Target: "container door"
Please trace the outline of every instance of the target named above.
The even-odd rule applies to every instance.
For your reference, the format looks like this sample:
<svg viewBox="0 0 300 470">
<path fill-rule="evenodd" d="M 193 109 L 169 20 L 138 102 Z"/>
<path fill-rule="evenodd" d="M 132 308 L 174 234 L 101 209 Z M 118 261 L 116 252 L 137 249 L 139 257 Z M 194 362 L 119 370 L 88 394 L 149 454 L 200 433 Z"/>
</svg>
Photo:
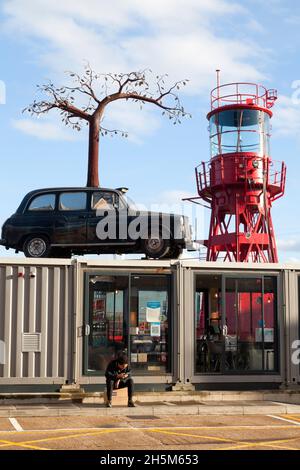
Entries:
<svg viewBox="0 0 300 470">
<path fill-rule="evenodd" d="M 245 373 L 271 371 L 276 369 L 277 344 L 276 319 L 276 277 L 269 277 L 258 276 L 244 278 L 224 277 L 224 300 L 222 319 L 223 325 L 222 329 L 224 349 L 222 368 L 224 373 Z"/>
<path fill-rule="evenodd" d="M 128 328 L 129 280 L 128 276 L 114 275 L 96 275 L 88 277 L 88 288 L 89 304 L 87 310 L 84 329 L 85 347 L 84 373 L 98 375 L 105 372 L 108 363 L 120 353 L 127 354 L 128 334 Z"/>
</svg>

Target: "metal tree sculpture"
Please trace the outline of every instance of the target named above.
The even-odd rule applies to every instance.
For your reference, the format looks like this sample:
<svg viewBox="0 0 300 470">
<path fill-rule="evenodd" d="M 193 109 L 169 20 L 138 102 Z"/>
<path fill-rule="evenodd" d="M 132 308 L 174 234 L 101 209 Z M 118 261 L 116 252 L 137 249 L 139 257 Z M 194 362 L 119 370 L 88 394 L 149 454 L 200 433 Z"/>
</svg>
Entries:
<svg viewBox="0 0 300 470">
<path fill-rule="evenodd" d="M 24 110 L 34 115 L 39 115 L 47 113 L 53 109 L 59 109 L 64 124 L 72 126 L 76 130 L 80 131 L 84 122 L 89 126 L 88 170 L 87 181 L 87 186 L 99 187 L 99 175 L 98 171 L 99 161 L 99 137 L 109 134 L 120 134 L 127 137 L 127 132 L 115 129 L 110 130 L 102 126 L 106 106 L 117 100 L 131 100 L 143 104 L 150 103 L 162 109 L 162 114 L 167 116 L 174 124 L 181 123 L 180 118 L 188 116 L 181 104 L 177 92 L 189 80 L 182 80 L 175 83 L 170 87 L 165 84 L 168 75 L 153 76 L 151 70 L 147 70 L 122 74 L 97 74 L 87 65 L 82 76 L 72 72 L 67 72 L 73 83 L 71 86 L 56 87 L 52 82 L 37 87 L 42 92 L 47 95 L 47 99 L 39 101 L 36 100 Z M 82 98 L 86 99 L 83 105 Z"/>
</svg>

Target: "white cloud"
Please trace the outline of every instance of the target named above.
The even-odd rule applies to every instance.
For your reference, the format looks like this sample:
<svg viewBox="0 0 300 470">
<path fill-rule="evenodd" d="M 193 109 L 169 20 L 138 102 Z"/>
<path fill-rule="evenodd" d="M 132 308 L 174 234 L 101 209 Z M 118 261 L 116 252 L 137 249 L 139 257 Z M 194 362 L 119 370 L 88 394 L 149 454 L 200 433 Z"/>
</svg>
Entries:
<svg viewBox="0 0 300 470">
<path fill-rule="evenodd" d="M 151 111 L 149 107 L 146 106 L 140 111 L 140 104 L 136 103 L 120 100 L 107 107 L 105 118 L 102 123 L 104 127 L 111 129 L 117 129 L 128 132 L 128 140 L 140 144 L 143 137 L 153 134 L 159 126 L 159 122 L 155 116 Z"/>
<path fill-rule="evenodd" d="M 300 239 L 298 238 L 294 238 L 292 239 L 288 239 L 284 240 L 280 239 L 277 241 L 277 248 L 283 251 L 300 252 Z"/>
<path fill-rule="evenodd" d="M 157 201 L 162 203 L 171 205 L 176 204 L 178 204 L 178 201 L 180 201 L 185 198 L 190 198 L 195 196 L 195 194 L 190 192 L 188 192 L 185 190 L 181 190 L 179 189 L 175 190 L 171 189 L 173 190 L 168 190 L 164 191 L 157 196 L 156 197 Z"/>
<path fill-rule="evenodd" d="M 128 140 L 137 144 L 141 143 L 143 137 L 153 134 L 159 126 L 159 122 L 155 117 L 154 113 L 151 113 L 150 109 L 145 107 L 142 111 L 137 103 L 132 103 L 120 101 L 114 103 L 110 106 L 108 106 L 104 121 L 102 123 L 107 129 L 124 131 L 128 132 Z M 16 119 L 12 120 L 12 126 L 25 134 L 33 136 L 43 140 L 60 140 L 71 141 L 83 139 L 82 133 L 84 133 L 85 126 L 83 122 L 83 130 L 79 132 L 68 127 L 61 123 L 58 117 L 53 114 L 46 115 L 39 118 L 35 117 L 31 119 Z"/>
<path fill-rule="evenodd" d="M 103 73 L 112 71 L 123 72 L 149 67 L 159 73 L 168 73 L 171 81 L 184 78 L 190 78 L 189 86 L 182 92 L 194 95 L 207 94 L 209 89 L 213 87 L 215 68 L 222 68 L 222 81 L 248 80 L 262 80 L 266 76 L 256 63 L 265 63 L 265 50 L 256 43 L 244 37 L 236 39 L 233 27 L 230 35 L 221 33 L 220 25 L 228 20 L 228 28 L 237 21 L 247 29 L 252 19 L 252 14 L 238 3 L 230 0 L 112 0 L 108 2 L 102 0 L 88 0 L 82 2 L 71 0 L 25 0 L 3 0 L 4 21 L 2 25 L 8 33 L 21 40 L 28 38 L 34 41 L 34 50 L 37 62 L 47 68 L 53 80 L 62 79 L 62 71 L 73 69 L 80 72 L 84 60 L 88 60 L 94 69 Z M 132 141 L 140 142 L 143 136 L 152 134 L 158 127 L 154 108 L 144 115 L 127 110 L 114 104 L 115 109 L 111 109 L 107 121 L 115 127 L 127 121 Z M 18 126 L 33 133 L 33 126 L 22 122 Z M 56 130 L 50 125 L 49 134 L 55 136 Z M 260 27 L 253 19 L 252 27 Z M 132 134 L 130 127 L 135 130 Z"/>
<path fill-rule="evenodd" d="M 272 120 L 273 127 L 275 136 L 295 136 L 299 135 L 300 131 L 300 102 L 298 97 L 296 97 L 294 90 L 291 90 L 291 96 L 279 95 L 278 101 L 276 103 L 276 110 L 274 114 L 274 120 Z"/>
<path fill-rule="evenodd" d="M 41 54 L 39 59 L 46 65 L 60 72 L 66 68 L 78 68 L 86 58 L 95 68 L 102 72 L 134 69 L 150 66 L 153 70 L 169 72 L 173 78 L 188 76 L 192 79 L 193 92 L 198 93 L 209 87 L 215 68 L 220 67 L 224 72 L 224 79 L 234 78 L 252 80 L 261 79 L 263 75 L 252 61 L 264 53 L 258 45 L 244 39 L 236 41 L 233 34 L 229 37 L 216 32 L 217 21 L 239 14 L 238 21 L 248 24 L 251 19 L 251 14 L 238 4 L 227 0 L 129 0 L 112 0 L 108 2 L 93 0 L 78 3 L 71 0 L 61 0 L 57 3 L 50 0 L 26 0 L 26 7 L 23 0 L 5 0 L 6 27 L 15 34 L 45 40 L 41 44 Z"/>
<path fill-rule="evenodd" d="M 36 137 L 43 140 L 62 140 L 71 141 L 78 140 L 79 136 L 74 133 L 77 132 L 72 130 L 67 129 L 59 122 L 55 123 L 48 120 L 24 119 L 17 120 L 12 120 L 13 127 L 28 135 Z"/>
</svg>

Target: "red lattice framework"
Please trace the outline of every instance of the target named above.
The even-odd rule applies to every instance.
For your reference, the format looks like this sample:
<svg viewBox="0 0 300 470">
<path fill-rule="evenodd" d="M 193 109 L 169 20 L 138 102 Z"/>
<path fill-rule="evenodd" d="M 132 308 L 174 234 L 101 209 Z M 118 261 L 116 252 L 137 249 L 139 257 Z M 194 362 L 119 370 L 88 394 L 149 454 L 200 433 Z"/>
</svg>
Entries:
<svg viewBox="0 0 300 470">
<path fill-rule="evenodd" d="M 199 203 L 199 199 L 205 201 L 211 210 L 211 215 L 208 239 L 203 242 L 207 249 L 207 261 L 216 261 L 221 258 L 225 261 L 246 262 L 277 262 L 278 258 L 273 224 L 271 214 L 272 203 L 284 194 L 286 175 L 286 165 L 282 162 L 272 161 L 270 156 L 262 153 L 261 148 L 254 152 L 238 151 L 238 145 L 235 152 L 218 153 L 212 156 L 210 162 L 203 162 L 195 168 L 198 196 L 189 200 Z M 252 84 L 231 84 L 219 86 L 213 90 L 211 96 L 211 110 L 208 117 L 226 110 L 254 109 L 273 116 L 270 110 L 277 96 L 276 90 L 266 90 L 263 86 Z M 216 140 L 221 150 L 221 130 Z M 229 132 L 236 132 L 239 140 L 242 129 Z M 242 85 L 247 85 L 246 92 Z"/>
</svg>

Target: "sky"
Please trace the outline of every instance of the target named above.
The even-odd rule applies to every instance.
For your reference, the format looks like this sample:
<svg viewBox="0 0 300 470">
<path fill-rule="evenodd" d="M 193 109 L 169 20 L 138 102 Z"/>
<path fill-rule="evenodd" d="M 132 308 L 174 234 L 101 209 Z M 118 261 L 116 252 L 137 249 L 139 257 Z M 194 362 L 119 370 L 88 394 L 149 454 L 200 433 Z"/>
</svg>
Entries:
<svg viewBox="0 0 300 470">
<path fill-rule="evenodd" d="M 286 194 L 274 204 L 272 210 L 280 261 L 300 261 L 299 183 L 300 167 L 300 63 L 299 59 L 300 35 L 300 4 L 295 0 L 248 0 L 235 2 L 230 0 L 90 0 L 75 2 L 71 0 L 0 0 L 0 122 L 1 128 L 0 225 L 14 212 L 27 192 L 35 188 L 65 186 L 84 186 L 86 182 L 87 158 L 87 134 L 66 129 L 55 112 L 38 119 L 21 111 L 37 97 L 37 85 L 50 79 L 59 85 L 67 84 L 66 71 L 82 72 L 86 61 L 99 73 L 118 73 L 150 68 L 157 74 L 168 73 L 170 82 L 188 78 L 188 84 L 179 94 L 186 110 L 192 114 L 192 119 L 185 119 L 180 126 L 172 126 L 155 107 L 145 106 L 143 110 L 129 104 L 113 103 L 107 111 L 106 122 L 129 132 L 129 138 L 107 137 L 100 142 L 99 172 L 101 185 L 105 187 L 128 186 L 130 198 L 150 208 L 162 205 L 172 211 L 183 211 L 197 218 L 197 239 L 206 238 L 210 216 L 209 209 L 201 209 L 198 214 L 192 213 L 188 203 L 181 204 L 181 198 L 196 195 L 194 169 L 200 162 L 210 160 L 206 115 L 210 105 L 210 90 L 216 86 L 215 69 L 221 69 L 221 83 L 244 81 L 256 82 L 278 90 L 278 99 L 273 109 L 271 150 L 272 158 L 287 163 Z M 14 255 L 13 251 L 0 248 L 0 256 Z"/>
</svg>

